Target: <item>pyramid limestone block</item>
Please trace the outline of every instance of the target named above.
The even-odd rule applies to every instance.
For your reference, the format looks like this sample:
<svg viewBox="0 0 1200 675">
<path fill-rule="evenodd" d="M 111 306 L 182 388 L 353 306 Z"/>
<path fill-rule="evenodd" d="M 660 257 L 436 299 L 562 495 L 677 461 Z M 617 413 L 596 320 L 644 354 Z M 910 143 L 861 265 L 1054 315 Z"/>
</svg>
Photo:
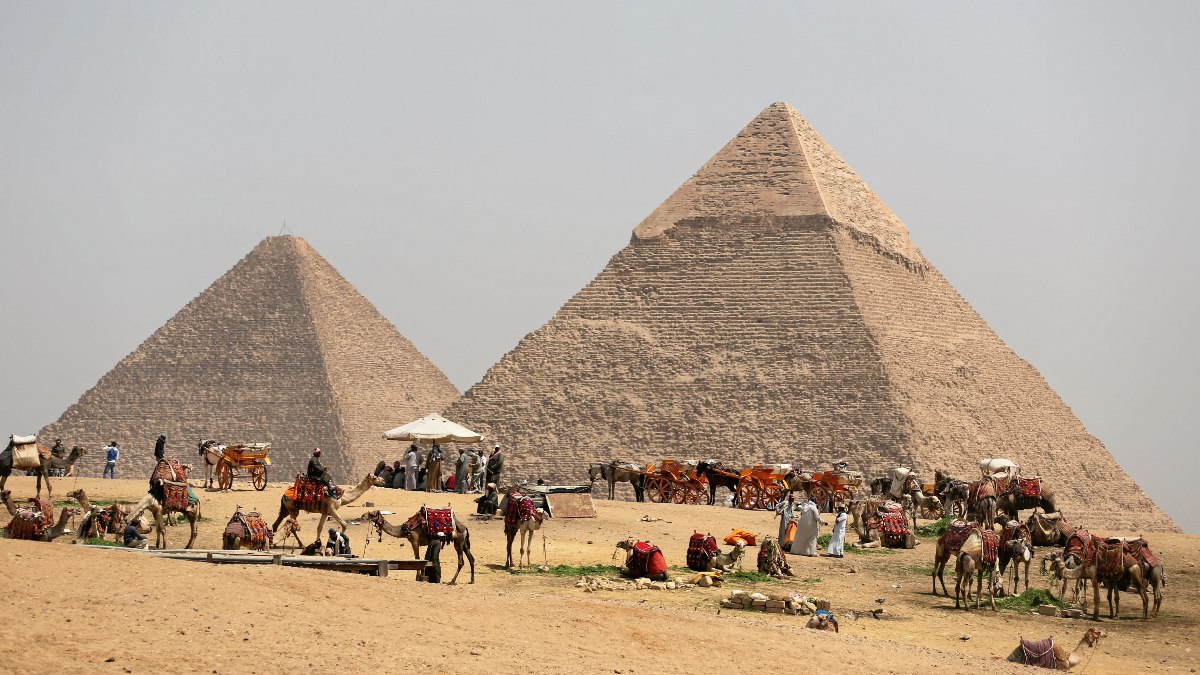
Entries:
<svg viewBox="0 0 1200 675">
<path fill-rule="evenodd" d="M 99 474 L 103 459 L 96 449 L 116 439 L 123 450 L 118 470 L 122 478 L 150 474 L 154 438 L 167 432 L 169 454 L 197 466 L 196 444 L 205 437 L 227 442 L 272 442 L 270 480 L 288 480 L 304 469 L 312 448 L 319 447 L 336 480 L 350 483 L 370 471 L 383 455 L 399 457 L 400 448 L 379 438 L 383 430 L 448 406 L 459 395 L 449 380 L 302 238 L 285 236 L 268 238 L 173 317 L 39 434 L 43 440 L 61 436 L 66 443 L 94 449 L 79 463 L 80 471 Z"/>
<path fill-rule="evenodd" d="M 622 459 L 654 463 L 664 457 L 721 459 L 736 466 L 779 461 L 819 470 L 842 458 L 872 477 L 900 463 L 913 466 L 929 480 L 937 467 L 963 478 L 974 478 L 980 457 L 1007 456 L 1055 488 L 1069 518 L 1091 526 L 1132 531 L 1176 530 L 1176 524 L 1148 498 L 1032 367 L 1011 350 L 921 254 L 896 216 L 792 108 L 779 102 L 766 109 L 636 228 L 629 244 L 546 324 L 528 335 L 444 414 L 506 444 L 508 477 L 580 482 L 590 462 Z"/>
</svg>

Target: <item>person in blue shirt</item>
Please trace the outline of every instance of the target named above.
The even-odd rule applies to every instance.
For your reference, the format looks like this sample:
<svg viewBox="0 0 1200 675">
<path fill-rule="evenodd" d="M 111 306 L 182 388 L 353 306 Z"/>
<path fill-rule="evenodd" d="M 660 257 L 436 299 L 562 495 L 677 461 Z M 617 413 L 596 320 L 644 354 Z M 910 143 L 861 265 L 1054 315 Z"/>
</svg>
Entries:
<svg viewBox="0 0 1200 675">
<path fill-rule="evenodd" d="M 129 522 L 126 526 L 123 532 L 124 547 L 133 548 L 144 548 L 148 546 L 148 542 L 145 536 L 140 533 L 133 522 Z"/>
<path fill-rule="evenodd" d="M 116 479 L 116 466 L 120 455 L 120 451 L 116 441 L 112 441 L 109 446 L 105 449 L 106 453 L 106 463 L 103 471 L 102 478 L 107 478 Z"/>
</svg>

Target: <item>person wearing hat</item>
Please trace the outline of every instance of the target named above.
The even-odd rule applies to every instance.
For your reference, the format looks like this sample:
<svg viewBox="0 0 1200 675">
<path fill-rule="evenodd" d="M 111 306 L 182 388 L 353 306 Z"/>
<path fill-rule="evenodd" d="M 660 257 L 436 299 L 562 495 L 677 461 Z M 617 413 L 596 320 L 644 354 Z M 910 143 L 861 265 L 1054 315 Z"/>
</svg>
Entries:
<svg viewBox="0 0 1200 675">
<path fill-rule="evenodd" d="M 486 467 L 486 482 L 498 485 L 500 476 L 504 462 L 500 444 L 496 442 L 492 451 L 487 460 Z"/>
<path fill-rule="evenodd" d="M 331 478 L 328 472 L 320 460 L 321 452 L 320 448 L 315 448 L 309 461 L 306 473 L 309 478 L 315 480 L 324 484 L 329 497 L 333 498 L 333 488 Z"/>
<path fill-rule="evenodd" d="M 478 505 L 476 513 L 483 515 L 494 516 L 499 508 L 499 501 L 497 489 L 495 483 L 489 483 L 486 487 L 485 493 L 481 497 L 474 499 Z"/>
<path fill-rule="evenodd" d="M 108 447 L 105 448 L 106 458 L 106 463 L 103 471 L 102 478 L 107 478 L 116 479 L 116 467 L 120 453 L 118 445 L 116 441 L 111 441 Z"/>
<path fill-rule="evenodd" d="M 67 451 L 60 438 L 56 438 L 54 444 L 50 450 L 52 457 L 61 460 L 65 459 L 67 455 Z M 66 468 L 51 468 L 51 476 L 66 476 Z"/>
<path fill-rule="evenodd" d="M 848 518 L 846 506 L 839 503 L 836 507 L 836 516 L 834 522 L 830 541 L 828 545 L 826 554 L 830 557 L 842 558 L 844 555 L 844 542 L 847 522 Z"/>
<path fill-rule="evenodd" d="M 328 531 L 328 541 L 326 545 L 327 555 L 337 556 L 340 555 L 347 555 L 351 554 L 349 538 L 345 533 L 331 527 Z"/>
<path fill-rule="evenodd" d="M 156 441 L 154 453 L 155 459 L 158 461 L 163 461 L 165 454 L 165 445 L 167 441 L 167 437 L 165 433 L 160 433 Z"/>
</svg>

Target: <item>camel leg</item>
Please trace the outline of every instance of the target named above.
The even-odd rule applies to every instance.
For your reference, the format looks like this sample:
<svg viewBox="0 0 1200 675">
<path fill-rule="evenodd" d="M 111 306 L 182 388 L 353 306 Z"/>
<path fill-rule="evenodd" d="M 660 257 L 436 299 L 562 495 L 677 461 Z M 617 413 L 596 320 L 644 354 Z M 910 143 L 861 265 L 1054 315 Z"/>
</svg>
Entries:
<svg viewBox="0 0 1200 675">
<path fill-rule="evenodd" d="M 1098 622 L 1099 602 L 1099 596 L 1100 586 L 1099 579 L 1095 578 L 1093 581 L 1093 598 L 1094 602 L 1093 607 L 1093 620 Z"/>
<path fill-rule="evenodd" d="M 518 562 L 518 569 L 524 568 L 526 559 L 528 559 L 528 566 L 532 568 L 531 557 L 531 551 L 533 538 L 532 531 L 522 527 L 520 534 L 520 548 Z"/>
<path fill-rule="evenodd" d="M 189 521 L 190 527 L 190 537 L 184 548 L 187 549 L 191 549 L 194 544 L 197 534 L 197 526 L 200 516 L 200 507 L 198 503 L 193 510 L 186 511 L 184 512 Z"/>
<path fill-rule="evenodd" d="M 461 539 L 456 536 L 454 542 L 456 552 L 458 565 L 454 576 L 449 583 L 449 585 L 455 585 L 458 577 L 464 565 L 463 546 Z M 472 563 L 472 573 L 473 571 L 473 561 Z M 473 573 L 472 575 L 472 584 L 473 582 Z"/>
<path fill-rule="evenodd" d="M 511 551 L 516 533 L 516 531 L 511 529 L 506 528 L 505 533 L 507 541 L 507 554 L 505 566 L 506 569 L 511 569 L 513 562 Z"/>
<path fill-rule="evenodd" d="M 982 591 L 984 572 L 982 565 L 981 565 L 976 574 L 977 586 L 975 600 L 975 609 L 979 610 L 982 595 Z"/>
<path fill-rule="evenodd" d="M 167 541 L 163 520 L 163 513 L 161 508 L 151 507 L 150 509 L 155 521 L 156 533 L 156 548 L 165 550 Z"/>
<path fill-rule="evenodd" d="M 273 533 L 277 532 L 280 524 L 284 519 L 290 515 L 292 515 L 285 505 L 282 496 L 280 506 L 278 517 L 272 526 L 272 531 Z M 298 515 L 298 513 L 294 515 Z"/>
</svg>

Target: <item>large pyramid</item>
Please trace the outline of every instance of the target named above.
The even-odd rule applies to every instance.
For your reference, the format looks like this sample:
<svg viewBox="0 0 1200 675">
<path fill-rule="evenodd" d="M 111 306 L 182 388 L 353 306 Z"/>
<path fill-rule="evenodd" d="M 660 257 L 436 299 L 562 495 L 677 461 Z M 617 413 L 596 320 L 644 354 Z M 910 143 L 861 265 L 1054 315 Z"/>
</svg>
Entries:
<svg viewBox="0 0 1200 675">
<path fill-rule="evenodd" d="M 631 242 L 545 325 L 527 336 L 444 414 L 506 442 L 514 476 L 582 480 L 588 462 L 622 458 L 650 461 L 663 457 L 718 458 L 740 465 L 781 461 L 818 469 L 842 458 L 873 476 L 903 461 L 929 476 L 938 467 L 963 477 L 977 476 L 980 457 L 1009 457 L 1056 488 L 1069 518 L 1095 527 L 1137 530 L 1177 530 L 1176 525 L 1141 490 L 1031 366 L 1010 349 L 917 250 L 902 223 L 792 107 L 779 102 L 767 108 L 634 230 Z"/>
<path fill-rule="evenodd" d="M 147 475 L 152 465 L 153 442 L 159 433 L 168 433 L 170 454 L 193 461 L 200 438 L 216 438 L 226 443 L 262 441 L 272 442 L 271 480 L 285 480 L 303 470 L 312 448 L 319 446 L 336 479 L 347 482 L 370 471 L 383 454 L 398 454 L 381 436 L 384 430 L 445 407 L 459 396 L 453 385 L 319 254 L 299 236 L 268 237 L 111 370 L 56 421 L 40 431 L 42 441 L 61 435 L 67 444 L 96 448 L 116 439 L 122 447 L 121 477 Z M 79 464 L 98 475 L 102 461 L 95 450 Z"/>
</svg>

